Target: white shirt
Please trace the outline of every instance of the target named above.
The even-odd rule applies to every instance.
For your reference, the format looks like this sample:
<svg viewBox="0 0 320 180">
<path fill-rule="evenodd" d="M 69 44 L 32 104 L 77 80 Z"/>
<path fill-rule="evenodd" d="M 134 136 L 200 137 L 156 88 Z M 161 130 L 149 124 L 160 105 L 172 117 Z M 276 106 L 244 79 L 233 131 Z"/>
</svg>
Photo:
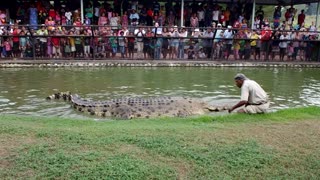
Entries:
<svg viewBox="0 0 320 180">
<path fill-rule="evenodd" d="M 268 96 L 267 94 L 258 83 L 252 80 L 248 79 L 245 79 L 241 88 L 241 101 L 248 101 L 249 104 L 258 104 L 269 101 L 268 100 Z"/>
<path fill-rule="evenodd" d="M 97 17 L 99 17 L 99 12 L 100 8 L 98 6 L 97 8 L 96 6 L 94 15 Z"/>
<path fill-rule="evenodd" d="M 279 43 L 279 47 L 282 48 L 287 48 L 288 44 L 288 41 L 282 41 Z M 287 40 L 290 38 L 287 36 L 281 35 L 280 38 L 280 40 Z"/>
<path fill-rule="evenodd" d="M 219 10 L 215 10 L 214 12 L 213 10 L 212 20 L 214 21 L 218 21 L 219 19 L 219 14 L 220 14 Z"/>
<path fill-rule="evenodd" d="M 221 36 L 223 31 L 222 29 L 217 29 L 216 32 L 215 38 L 214 42 L 218 42 L 222 40 L 221 39 L 219 39 L 223 37 Z"/>
<path fill-rule="evenodd" d="M 227 30 L 226 29 L 223 35 L 224 38 L 229 39 L 225 41 L 227 41 L 227 44 L 232 44 L 233 40 L 230 38 L 233 38 L 233 33 L 231 29 L 231 31 Z"/>
<path fill-rule="evenodd" d="M 66 16 L 67 20 L 71 20 L 72 13 L 70 11 L 65 13 L 65 18 Z"/>
<path fill-rule="evenodd" d="M 205 20 L 204 19 L 204 11 L 202 10 L 200 10 L 197 12 L 199 21 Z"/>
<path fill-rule="evenodd" d="M 134 35 L 138 37 L 137 40 L 138 42 L 142 42 L 143 40 L 142 36 L 143 37 L 144 36 L 146 32 L 144 31 L 146 30 L 141 30 L 141 32 L 139 32 L 139 29 L 135 29 L 134 34 Z M 139 38 L 140 36 L 141 38 Z"/>
</svg>

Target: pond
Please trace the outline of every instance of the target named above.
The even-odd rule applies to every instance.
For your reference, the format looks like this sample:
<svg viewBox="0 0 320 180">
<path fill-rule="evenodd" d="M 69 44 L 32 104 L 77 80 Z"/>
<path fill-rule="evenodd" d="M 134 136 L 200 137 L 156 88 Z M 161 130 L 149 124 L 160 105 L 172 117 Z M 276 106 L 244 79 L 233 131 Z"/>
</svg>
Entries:
<svg viewBox="0 0 320 180">
<path fill-rule="evenodd" d="M 235 86 L 233 79 L 234 75 L 240 72 L 245 74 L 250 78 L 255 80 L 262 85 L 266 92 L 270 95 L 271 103 L 271 110 L 275 111 L 279 109 L 315 105 L 320 105 L 320 78 L 319 69 L 315 68 L 240 68 L 222 67 L 218 68 L 182 67 L 158 67 L 154 68 L 150 67 L 146 68 L 142 67 L 105 67 L 103 68 L 14 68 L 1 69 L 0 74 L 0 114 L 7 114 L 40 116 L 53 116 L 79 118 L 86 118 L 88 117 L 75 111 L 66 102 L 50 101 L 46 101 L 45 97 L 59 91 L 69 91 L 76 93 L 85 98 L 95 100 L 105 100 L 125 96 L 137 97 L 172 96 L 182 96 L 197 97 L 214 104 L 224 104 L 238 101 L 240 94 L 240 89 Z"/>
</svg>

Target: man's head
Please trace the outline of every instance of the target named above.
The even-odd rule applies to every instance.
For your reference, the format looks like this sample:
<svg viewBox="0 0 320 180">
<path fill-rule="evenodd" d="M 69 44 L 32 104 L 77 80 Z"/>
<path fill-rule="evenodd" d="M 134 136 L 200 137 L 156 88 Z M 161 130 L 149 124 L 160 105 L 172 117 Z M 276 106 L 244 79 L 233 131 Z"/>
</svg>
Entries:
<svg viewBox="0 0 320 180">
<path fill-rule="evenodd" d="M 244 80 L 248 79 L 244 74 L 240 73 L 238 73 L 234 78 L 235 82 L 237 87 L 241 88 L 243 84 Z"/>
</svg>

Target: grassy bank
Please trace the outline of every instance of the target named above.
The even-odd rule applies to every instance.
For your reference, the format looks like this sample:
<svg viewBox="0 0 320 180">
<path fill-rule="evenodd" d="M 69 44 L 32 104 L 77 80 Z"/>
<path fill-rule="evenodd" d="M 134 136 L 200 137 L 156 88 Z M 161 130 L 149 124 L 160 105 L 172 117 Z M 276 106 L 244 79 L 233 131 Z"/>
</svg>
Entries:
<svg viewBox="0 0 320 180">
<path fill-rule="evenodd" d="M 179 179 L 256 178 L 317 179 L 320 175 L 320 107 L 315 107 L 286 110 L 264 115 L 231 115 L 219 117 L 207 117 L 183 119 L 138 120 L 126 121 L 103 121 L 99 122 L 78 120 L 30 117 L 0 116 L 0 179 L 49 179 L 53 178 L 60 179 L 162 179 Z"/>
</svg>

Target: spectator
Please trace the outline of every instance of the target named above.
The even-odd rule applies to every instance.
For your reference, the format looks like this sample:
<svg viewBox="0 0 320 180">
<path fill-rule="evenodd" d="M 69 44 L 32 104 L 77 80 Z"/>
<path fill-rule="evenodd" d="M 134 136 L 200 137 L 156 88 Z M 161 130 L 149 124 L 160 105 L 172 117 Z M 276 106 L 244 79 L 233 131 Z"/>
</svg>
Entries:
<svg viewBox="0 0 320 180">
<path fill-rule="evenodd" d="M 262 24 L 262 22 L 264 19 L 264 12 L 262 8 L 262 6 L 260 6 L 258 10 L 257 10 L 255 14 L 256 16 L 256 18 L 257 16 L 260 21 Z M 261 28 L 261 24 L 260 25 Z"/>
<path fill-rule="evenodd" d="M 291 42 L 289 42 L 287 50 L 288 51 L 288 55 L 287 53 L 288 60 L 293 60 L 292 55 L 293 57 L 294 50 L 293 43 Z"/>
<path fill-rule="evenodd" d="M 84 9 L 85 13 L 85 15 L 90 21 L 90 23 L 93 19 L 93 8 L 91 4 L 92 3 L 88 3 L 88 6 Z"/>
<path fill-rule="evenodd" d="M 10 38 L 6 38 L 8 39 L 5 39 L 3 43 L 4 53 L 4 57 L 12 57 L 12 47 L 10 42 Z"/>
<path fill-rule="evenodd" d="M 162 45 L 162 49 L 163 59 L 166 59 L 167 57 L 167 56 L 169 49 L 169 43 L 170 45 L 169 40 L 170 34 L 165 26 L 162 30 L 162 38 L 163 40 Z"/>
<path fill-rule="evenodd" d="M 118 28 L 120 20 L 116 15 L 117 14 L 113 12 L 112 15 L 113 16 L 109 19 L 111 28 L 113 31 L 117 31 L 119 27 Z"/>
<path fill-rule="evenodd" d="M 298 16 L 298 23 L 300 29 L 304 24 L 305 18 L 304 10 L 301 10 L 301 12 Z"/>
<path fill-rule="evenodd" d="M 218 5 L 215 5 L 214 9 L 212 13 L 212 23 L 213 21 L 216 25 L 217 24 L 219 23 L 219 19 L 220 13 Z"/>
<path fill-rule="evenodd" d="M 25 57 L 25 53 L 27 45 L 28 41 L 27 43 L 27 37 L 26 39 L 25 32 L 23 31 L 21 31 L 19 35 L 20 36 L 19 39 L 19 48 L 21 52 L 20 58 L 21 56 L 22 58 Z"/>
<path fill-rule="evenodd" d="M 46 47 L 47 45 L 47 38 L 43 36 L 47 36 L 48 35 L 48 31 L 47 31 L 45 26 L 43 25 L 42 24 L 41 29 L 38 30 L 36 34 L 39 36 L 40 54 L 41 57 L 46 57 L 47 51 Z"/>
<path fill-rule="evenodd" d="M 46 27 L 47 25 L 47 30 L 50 31 L 54 30 L 55 22 L 51 16 L 49 16 L 45 23 Z"/>
<path fill-rule="evenodd" d="M 134 31 L 134 35 L 136 36 L 137 44 L 137 58 L 138 58 L 142 59 L 143 57 L 142 58 L 143 44 L 143 37 L 144 37 L 146 32 L 145 31 L 142 27 L 140 27 Z"/>
<path fill-rule="evenodd" d="M 251 41 L 251 51 L 253 54 L 254 60 L 257 60 L 257 52 L 258 54 L 257 50 L 258 46 L 257 48 L 257 42 L 259 38 L 259 36 L 255 30 L 254 30 L 251 35 L 250 37 Z"/>
<path fill-rule="evenodd" d="M 140 20 L 140 24 L 142 25 L 146 25 L 147 13 L 147 9 L 144 7 L 143 7 L 140 12 L 140 16 L 139 14 Z"/>
<path fill-rule="evenodd" d="M 129 18 L 131 23 L 131 25 L 133 25 L 134 26 L 139 24 L 139 18 L 140 18 L 138 13 L 134 10 L 132 10 L 132 13 L 131 13 Z"/>
<path fill-rule="evenodd" d="M 19 30 L 18 26 L 14 26 L 13 28 L 12 37 L 12 49 L 13 57 L 20 57 L 19 43 L 19 39 L 20 29 Z"/>
<path fill-rule="evenodd" d="M 200 8 L 198 8 L 197 15 L 199 23 L 199 27 L 204 27 L 204 16 L 205 12 L 203 6 L 200 6 Z"/>
<path fill-rule="evenodd" d="M 171 39 L 170 50 L 171 55 L 171 59 L 177 58 L 178 56 L 179 38 L 178 40 L 179 36 L 179 34 L 177 26 L 174 26 L 174 28 L 172 28 L 172 30 L 170 34 Z"/>
<path fill-rule="evenodd" d="M 288 45 L 288 41 L 287 41 L 289 38 L 287 34 L 287 32 L 283 32 L 281 36 L 280 37 L 280 41 L 279 45 L 280 49 L 280 61 L 283 61 L 284 60 L 284 56 L 285 56 Z"/>
<path fill-rule="evenodd" d="M 87 25 L 91 25 L 91 19 L 86 15 L 85 17 L 84 24 Z"/>
<path fill-rule="evenodd" d="M 169 13 L 168 17 L 167 15 L 167 20 L 166 20 L 168 24 L 169 27 L 174 26 L 175 22 L 175 18 L 176 18 L 173 11 L 171 10 Z"/>
<path fill-rule="evenodd" d="M 160 5 L 158 1 L 156 0 L 155 0 L 153 4 L 153 11 L 155 14 L 159 14 L 160 10 Z"/>
<path fill-rule="evenodd" d="M 121 54 L 121 58 L 124 58 L 125 56 L 125 46 L 127 42 L 127 40 L 125 36 L 124 35 L 124 31 L 120 31 L 120 36 L 118 36 L 118 40 L 119 50 Z"/>
<path fill-rule="evenodd" d="M 65 12 L 66 21 L 66 25 L 72 25 L 72 12 L 68 10 Z"/>
<path fill-rule="evenodd" d="M 184 27 L 182 28 L 181 29 L 181 30 L 179 34 L 180 40 L 179 38 L 178 54 L 178 58 L 180 59 L 184 59 L 184 54 L 185 42 L 188 35 L 188 33 Z"/>
<path fill-rule="evenodd" d="M 194 13 L 190 19 L 190 23 L 191 27 L 195 28 L 198 27 L 199 27 L 199 21 L 197 15 L 196 17 L 196 13 Z"/>
<path fill-rule="evenodd" d="M 225 54 L 225 59 L 227 59 L 228 61 L 229 56 L 231 53 L 232 44 L 233 32 L 231 28 L 233 27 L 229 26 L 228 25 L 228 29 L 223 33 L 223 38 L 227 39 L 224 41 L 226 42 L 225 47 L 226 45 Z"/>
<path fill-rule="evenodd" d="M 117 52 L 118 43 L 117 40 L 117 33 L 115 32 L 112 34 L 114 35 L 109 38 L 109 42 L 111 46 L 112 50 L 112 58 L 114 58 Z"/>
<path fill-rule="evenodd" d="M 134 48 L 135 38 L 133 32 L 129 32 L 129 37 L 127 38 L 128 40 L 128 49 L 129 59 L 133 59 L 134 57 Z"/>
<path fill-rule="evenodd" d="M 261 47 L 262 55 L 264 55 L 264 59 L 267 60 L 269 55 L 269 41 L 271 38 L 272 32 L 270 30 L 269 26 L 265 26 L 263 30 L 261 32 Z"/>
<path fill-rule="evenodd" d="M 129 23 L 128 14 L 127 16 L 127 11 L 124 11 L 124 13 L 121 18 L 121 26 L 124 27 L 128 27 Z"/>
<path fill-rule="evenodd" d="M 61 44 L 59 35 L 59 31 L 60 30 L 56 29 L 53 34 L 53 37 L 51 38 L 52 46 L 52 50 L 53 58 L 60 58 L 61 56 L 60 44 Z"/>
<path fill-rule="evenodd" d="M 84 45 L 84 55 L 86 58 L 91 57 L 91 47 L 92 41 L 91 43 L 91 39 L 90 35 L 91 37 L 91 32 L 88 31 L 88 29 L 85 29 L 84 32 L 84 43 L 83 41 Z"/>
<path fill-rule="evenodd" d="M 277 6 L 275 9 L 273 16 L 274 20 L 274 24 L 272 25 L 274 25 L 274 29 L 278 28 L 280 25 L 281 11 L 281 6 Z"/>
</svg>

